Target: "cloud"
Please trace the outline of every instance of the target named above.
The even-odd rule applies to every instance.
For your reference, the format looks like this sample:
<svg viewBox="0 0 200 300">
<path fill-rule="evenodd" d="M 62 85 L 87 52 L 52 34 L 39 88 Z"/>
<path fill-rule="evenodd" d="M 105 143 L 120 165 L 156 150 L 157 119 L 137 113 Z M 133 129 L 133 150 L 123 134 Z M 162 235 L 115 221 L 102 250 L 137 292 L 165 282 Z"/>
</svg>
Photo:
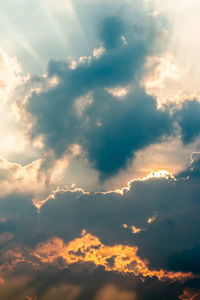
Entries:
<svg viewBox="0 0 200 300">
<path fill-rule="evenodd" d="M 99 299 L 110 300 L 136 300 L 137 298 L 135 294 L 129 291 L 122 291 L 120 290 L 116 287 L 112 285 L 107 285 L 100 290 L 95 298 L 95 300 L 101 300 Z"/>
<path fill-rule="evenodd" d="M 39 215 L 32 203 L 33 195 L 15 193 L 2 197 L 0 203 L 0 233 L 4 239 L 7 235 L 6 247 L 12 242 L 35 246 L 40 242 L 56 237 L 65 243 L 76 239 L 84 229 L 92 236 L 98 237 L 102 244 L 109 249 L 115 249 L 115 245 L 121 245 L 138 248 L 138 256 L 149 261 L 149 268 L 154 270 L 165 269 L 180 271 L 180 265 L 184 266 L 183 259 L 188 267 L 187 272 L 194 271 L 193 266 L 187 263 L 187 259 L 179 257 L 180 263 L 177 267 L 168 261 L 176 253 L 180 253 L 197 246 L 199 233 L 199 206 L 198 202 L 199 188 L 199 177 L 195 175 L 198 171 L 194 167 L 197 163 L 197 154 L 193 155 L 193 168 L 185 171 L 185 178 L 181 175 L 176 178 L 165 172 L 155 172 L 145 178 L 135 180 L 129 183 L 128 187 L 123 189 L 104 193 L 86 193 L 82 189 L 72 188 L 56 189 L 48 198 L 41 208 Z M 135 229 L 144 229 L 133 235 L 132 229 L 135 233 Z M 124 223 L 130 230 L 124 227 Z"/>
<path fill-rule="evenodd" d="M 198 58 L 199 42 L 198 38 L 200 31 L 198 13 L 200 6 L 198 0 L 190 1 L 184 0 L 180 3 L 174 0 L 166 1 L 168 2 L 153 0 L 146 1 L 152 8 L 152 14 L 154 14 L 156 18 L 160 15 L 167 16 L 168 28 L 169 32 L 174 33 L 169 35 L 168 45 L 163 53 L 150 58 L 151 63 L 155 64 L 150 73 L 149 80 L 148 91 L 157 98 L 159 105 L 174 104 L 190 99 L 199 98 L 200 93 L 198 81 L 199 81 L 199 65 L 197 64 Z"/>
<path fill-rule="evenodd" d="M 72 188 L 59 189 L 51 194 L 41 208 L 39 214 L 32 203 L 32 195 L 13 194 L 0 200 L 0 212 L 1 262 L 0 275 L 4 280 L 0 293 L 9 299 L 11 293 L 23 293 L 32 298 L 38 295 L 42 299 L 55 293 L 55 278 L 57 278 L 57 286 L 61 286 L 61 295 L 69 292 L 75 295 L 81 294 L 84 299 L 88 299 L 88 294 L 91 289 L 89 285 L 89 278 L 95 277 L 96 284 L 92 290 L 90 299 L 94 299 L 101 294 L 108 284 L 114 284 L 114 278 L 120 278 L 121 285 L 116 285 L 120 290 L 119 295 L 125 297 L 126 293 L 130 296 L 138 295 L 143 299 L 154 299 L 161 296 L 167 290 L 166 299 L 175 299 L 183 293 L 184 288 L 198 286 L 199 282 L 195 276 L 200 274 L 198 263 L 199 212 L 200 208 L 198 203 L 199 191 L 199 177 L 193 176 L 178 179 L 166 172 L 154 172 L 145 178 L 133 180 L 125 189 L 101 193 L 87 193 L 80 189 Z M 20 280 L 24 283 L 21 289 L 13 278 L 22 275 L 26 277 Z M 46 279 L 38 281 L 42 274 L 51 277 L 50 283 L 46 283 Z M 134 235 L 132 229 L 145 229 Z M 128 278 L 131 284 L 127 286 L 122 283 Z M 198 154 L 193 154 L 192 161 L 197 160 Z M 153 222 L 147 221 L 156 215 Z M 9 282 L 12 289 L 8 291 Z M 99 274 L 96 278 L 94 274 Z"/>
<path fill-rule="evenodd" d="M 0 200 L 0 233 L 1 241 L 0 245 L 1 249 L 12 249 L 15 242 L 22 244 L 28 244 L 34 242 L 34 238 L 31 233 L 36 230 L 37 210 L 35 206 L 33 206 L 32 200 L 33 196 L 30 194 L 20 194 L 14 193 L 7 196 L 2 196 Z M 9 246 L 11 242 L 12 246 Z M 39 238 L 37 236 L 36 240 Z"/>
<path fill-rule="evenodd" d="M 179 299 L 184 300 L 196 300 L 200 299 L 200 292 L 197 290 L 189 289 L 185 289 L 183 294 L 179 296 Z"/>
<path fill-rule="evenodd" d="M 17 116 L 14 105 L 15 105 L 15 100 L 13 99 L 15 92 L 19 85 L 24 86 L 26 79 L 22 72 L 21 67 L 16 57 L 11 57 L 4 51 L 0 47 L 0 98 L 1 124 L 0 128 L 1 144 L 1 151 L 0 155 L 2 155 L 10 158 L 11 154 L 16 157 L 24 150 L 27 145 L 27 142 L 24 136 L 24 132 L 21 123 L 20 125 L 17 119 Z M 13 155 L 13 150 L 15 147 L 15 152 Z M 19 145 L 16 148 L 16 142 Z"/>
<path fill-rule="evenodd" d="M 24 263 L 20 263 L 15 269 L 11 277 L 1 285 L 0 294 L 2 299 L 9 300 L 15 297 L 15 299 L 39 299 L 56 299 L 52 297 L 57 293 L 57 297 L 60 299 L 64 299 L 68 296 L 75 300 L 81 299 L 82 300 L 92 299 L 96 300 L 103 294 L 110 300 L 112 300 L 114 296 L 124 300 L 124 297 L 130 297 L 127 299 L 137 299 L 137 293 L 142 300 L 155 299 L 159 299 L 163 294 L 170 299 L 176 300 L 178 295 L 183 294 L 183 289 L 181 289 L 179 284 L 165 284 L 154 279 L 149 279 L 144 283 L 128 275 L 122 276 L 121 274 L 112 272 L 108 273 L 99 268 L 92 271 L 90 266 L 86 267 L 80 264 L 74 264 L 71 269 L 59 270 L 48 265 L 46 267 L 34 269 L 33 266 Z"/>
<path fill-rule="evenodd" d="M 140 24 L 135 24 L 134 29 L 127 31 L 127 42 L 123 43 L 122 35 L 126 34 L 126 25 L 118 16 L 106 17 L 101 21 L 98 29 L 101 41 L 106 50 L 98 57 L 93 57 L 83 62 L 79 62 L 75 68 L 71 69 L 68 61 L 49 61 L 47 78 L 58 77 L 58 84 L 46 91 L 33 92 L 26 105 L 26 110 L 30 114 L 32 122 L 32 128 L 29 135 L 33 140 L 42 135 L 47 152 L 52 150 L 58 158 L 68 151 L 72 143 L 81 145 L 92 167 L 98 170 L 101 179 L 106 179 L 117 173 L 121 169 L 127 167 L 134 157 L 135 152 L 161 140 L 165 135 L 169 135 L 172 129 L 171 119 L 167 110 L 163 111 L 157 109 L 155 99 L 147 95 L 140 85 L 140 79 L 142 75 L 142 70 L 147 56 L 158 48 L 157 41 L 160 37 L 160 32 L 153 23 L 149 26 L 144 25 L 140 28 Z M 115 101 L 116 95 L 110 92 L 121 86 L 126 86 L 132 84 L 132 89 L 124 97 L 123 101 Z M 89 94 L 91 101 L 84 103 Z M 77 102 L 79 109 L 77 114 Z"/>
<path fill-rule="evenodd" d="M 198 244 L 192 248 L 183 250 L 181 253 L 174 253 L 169 257 L 169 261 L 168 262 L 170 267 L 174 270 L 179 269 L 179 270 L 183 270 L 185 271 L 189 269 L 192 270 L 193 273 L 195 273 L 199 274 L 200 270 L 200 256 L 199 258 L 200 245 Z"/>
<path fill-rule="evenodd" d="M 177 113 L 177 121 L 181 129 L 182 137 L 183 142 L 186 144 L 192 142 L 198 137 L 199 137 L 200 131 L 199 121 L 200 111 L 200 105 L 199 101 L 195 100 L 191 101 L 187 101 L 183 102 L 181 109 Z"/>
<path fill-rule="evenodd" d="M 99 238 L 104 245 L 111 246 L 118 244 L 130 245 L 138 247 L 138 254 L 141 258 L 148 259 L 150 263 L 150 267 L 155 269 L 168 267 L 168 258 L 175 252 L 181 252 L 196 245 L 199 233 L 199 220 L 198 216 L 199 212 L 198 198 L 199 190 L 198 184 L 199 180 L 197 176 L 187 178 L 178 179 L 165 172 L 159 172 L 151 174 L 145 178 L 132 181 L 126 189 L 103 193 L 87 193 L 80 189 L 72 188 L 58 189 L 47 198 L 47 202 L 43 204 L 38 215 L 36 209 L 31 202 L 33 195 L 12 194 L 1 199 L 0 203 L 1 213 L 1 234 L 8 232 L 15 237 L 11 240 L 18 242 L 22 239 L 24 244 L 35 244 L 51 238 L 55 236 L 67 242 L 74 239 L 81 234 L 82 230 L 85 229 L 91 234 Z M 144 229 L 137 234 L 132 235 L 132 230 L 128 230 L 122 226 L 126 224 L 129 229 Z M 27 228 L 22 234 L 21 228 Z M 188 221 L 191 226 L 186 226 Z M 197 170 L 193 169 L 194 175 Z M 191 189 L 193 197 L 191 198 Z M 150 219 L 155 222 L 149 222 Z"/>
<path fill-rule="evenodd" d="M 12 239 L 13 239 L 13 235 L 11 233 L 7 232 L 2 232 L 4 233 L 0 234 L 0 244 L 3 244 Z"/>
<path fill-rule="evenodd" d="M 22 83 L 23 79 L 21 71 L 21 68 L 16 58 L 13 58 L 9 57 L 0 47 L 0 69 L 1 73 L 0 80 L 0 90 L 1 102 L 6 101 L 7 101 L 12 94 L 16 86 Z"/>
<path fill-rule="evenodd" d="M 121 45 L 122 43 L 122 38 L 121 38 L 123 35 L 125 30 L 123 22 L 118 18 L 111 16 L 113 17 L 108 17 L 104 19 L 100 22 L 99 31 L 100 40 L 101 40 L 103 44 L 106 49 L 110 49 L 115 48 Z"/>
<path fill-rule="evenodd" d="M 58 297 L 59 294 L 59 299 L 65 299 L 74 300 L 78 299 L 78 298 L 81 293 L 81 287 L 77 286 L 70 285 L 64 284 L 62 285 L 56 286 L 52 286 L 44 295 L 42 298 L 44 300 L 52 300 Z"/>
<path fill-rule="evenodd" d="M 65 245 L 61 239 L 54 238 L 46 243 L 40 244 L 35 251 L 34 255 L 44 263 L 56 263 L 57 260 L 62 258 L 66 265 L 66 266 L 76 262 L 93 262 L 97 266 L 103 266 L 106 271 L 115 271 L 123 273 L 129 273 L 142 278 L 145 277 L 156 277 L 160 280 L 179 281 L 183 282 L 194 277 L 192 273 L 170 272 L 163 270 L 156 271 L 148 269 L 148 263 L 140 259 L 137 254 L 138 248 L 121 245 L 116 245 L 111 247 L 103 245 L 98 238 L 82 231 L 82 238 L 78 238 Z"/>
<path fill-rule="evenodd" d="M 163 173 L 163 177 L 150 176 L 145 180 L 137 180 L 130 183 L 128 189 L 106 193 L 86 194 L 82 191 L 76 190 L 58 190 L 51 196 L 41 209 L 40 216 L 44 227 L 44 231 L 51 229 L 51 234 L 67 241 L 73 239 L 85 229 L 90 233 L 100 238 L 103 243 L 111 245 L 127 243 L 133 246 L 137 245 L 139 255 L 149 260 L 150 266 L 155 268 L 166 267 L 171 268 L 168 264 L 168 259 L 175 250 L 180 251 L 193 246 L 197 243 L 199 232 L 199 220 L 198 216 L 199 212 L 198 198 L 199 188 L 199 182 L 197 177 L 178 179 L 169 176 Z M 124 223 L 129 227 L 140 228 L 145 229 L 138 234 L 135 234 L 133 239 L 132 231 L 122 227 Z M 51 226 L 51 224 L 57 224 L 57 226 Z M 193 197 L 191 198 L 191 188 Z M 149 221 L 154 219 L 154 223 Z M 187 222 L 191 224 L 187 227 Z"/>
<path fill-rule="evenodd" d="M 65 186 L 65 175 L 69 165 L 70 161 L 75 157 L 81 153 L 81 148 L 76 144 L 72 144 L 69 150 L 69 154 L 57 159 L 52 155 L 48 155 L 48 157 L 45 157 L 35 160 L 30 163 L 24 165 L 17 163 L 11 162 L 0 156 L 0 180 L 1 178 L 0 186 L 1 192 L 0 199 L 9 195 L 13 193 L 24 194 L 30 194 L 34 195 L 34 199 L 35 203 L 42 200 L 47 197 L 48 194 L 59 185 L 61 186 Z"/>
<path fill-rule="evenodd" d="M 0 185 L 1 189 L 1 199 L 4 195 L 8 195 L 14 192 L 19 192 L 17 193 L 24 192 L 32 192 L 40 187 L 40 189 L 44 186 L 45 178 L 39 175 L 42 162 L 42 159 L 39 159 L 25 166 L 16 163 L 10 162 L 2 157 L 0 157 L 0 175 L 1 181 Z"/>
</svg>

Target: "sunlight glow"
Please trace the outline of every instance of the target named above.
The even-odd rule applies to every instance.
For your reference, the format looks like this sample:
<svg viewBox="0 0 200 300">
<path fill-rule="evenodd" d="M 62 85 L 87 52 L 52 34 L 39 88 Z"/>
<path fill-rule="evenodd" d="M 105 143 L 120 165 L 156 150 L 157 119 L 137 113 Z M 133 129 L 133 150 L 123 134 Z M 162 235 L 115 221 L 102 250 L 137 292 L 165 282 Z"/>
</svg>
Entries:
<svg viewBox="0 0 200 300">
<path fill-rule="evenodd" d="M 160 170 L 158 171 L 153 171 L 149 173 L 149 174 L 142 178 L 136 178 L 128 182 L 127 187 L 124 187 L 120 189 L 110 190 L 105 192 L 101 192 L 102 194 L 117 193 L 123 195 L 129 191 L 131 187 L 132 183 L 139 181 L 145 181 L 153 179 L 163 179 L 176 181 L 176 178 L 169 172 L 165 170 Z M 99 193 L 98 191 L 97 193 Z"/>
</svg>

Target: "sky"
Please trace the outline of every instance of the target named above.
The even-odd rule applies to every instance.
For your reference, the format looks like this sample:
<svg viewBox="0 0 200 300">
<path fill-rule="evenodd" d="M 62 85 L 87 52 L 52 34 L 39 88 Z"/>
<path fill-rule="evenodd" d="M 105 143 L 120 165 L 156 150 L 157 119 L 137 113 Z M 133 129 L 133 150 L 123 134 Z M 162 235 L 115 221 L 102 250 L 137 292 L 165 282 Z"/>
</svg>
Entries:
<svg viewBox="0 0 200 300">
<path fill-rule="evenodd" d="M 0 300 L 118 300 L 200 300 L 200 200 L 200 90 L 199 86 L 200 68 L 199 64 L 200 0 L 117 0 L 0 0 L 0 11 L 0 198 Z"/>
</svg>

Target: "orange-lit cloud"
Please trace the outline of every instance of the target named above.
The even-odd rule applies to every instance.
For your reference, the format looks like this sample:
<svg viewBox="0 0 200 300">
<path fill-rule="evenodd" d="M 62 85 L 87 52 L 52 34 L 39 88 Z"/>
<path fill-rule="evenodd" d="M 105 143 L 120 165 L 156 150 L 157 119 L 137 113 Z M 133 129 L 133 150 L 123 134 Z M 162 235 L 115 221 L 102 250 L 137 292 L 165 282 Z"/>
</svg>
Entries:
<svg viewBox="0 0 200 300">
<path fill-rule="evenodd" d="M 153 216 L 148 218 L 147 221 L 147 223 L 151 224 L 152 223 L 157 219 L 157 215 L 153 215 Z"/>
<path fill-rule="evenodd" d="M 0 267 L 0 276 L 6 273 L 9 273 L 9 271 L 12 271 L 15 266 L 19 263 L 26 261 L 26 259 L 22 252 L 18 249 L 14 249 L 12 250 L 10 249 L 1 254 L 2 261 L 4 262 Z"/>
<path fill-rule="evenodd" d="M 200 291 L 195 290 L 191 289 L 185 289 L 182 295 L 180 296 L 179 297 L 180 300 L 200 300 Z"/>
<path fill-rule="evenodd" d="M 157 277 L 160 281 L 166 280 L 175 281 L 177 280 L 183 282 L 188 279 L 194 277 L 192 273 L 172 272 L 162 270 L 150 270 L 148 266 L 148 261 L 141 259 L 137 254 L 139 248 L 119 244 L 114 246 L 107 246 L 101 243 L 101 241 L 96 237 L 83 231 L 82 236 L 66 244 L 60 239 L 55 237 L 44 243 L 40 243 L 33 254 L 43 263 L 55 263 L 58 258 L 62 258 L 66 262 L 66 266 L 78 262 L 93 262 L 97 266 L 103 266 L 106 271 L 113 271 L 132 274 L 143 279 L 146 277 Z"/>
<path fill-rule="evenodd" d="M 0 245 L 3 244 L 8 241 L 12 239 L 13 239 L 14 236 L 12 236 L 14 235 L 8 232 L 4 232 L 0 234 Z"/>
<path fill-rule="evenodd" d="M 136 227 L 137 226 L 130 226 L 129 228 L 127 224 L 123 224 L 123 228 L 128 229 L 130 229 L 134 235 L 135 234 L 140 233 L 140 232 L 145 231 L 145 229 Z"/>
<path fill-rule="evenodd" d="M 135 234 L 139 233 L 143 231 L 144 231 L 144 229 L 135 227 L 136 226 L 131 226 L 132 233 Z"/>
</svg>

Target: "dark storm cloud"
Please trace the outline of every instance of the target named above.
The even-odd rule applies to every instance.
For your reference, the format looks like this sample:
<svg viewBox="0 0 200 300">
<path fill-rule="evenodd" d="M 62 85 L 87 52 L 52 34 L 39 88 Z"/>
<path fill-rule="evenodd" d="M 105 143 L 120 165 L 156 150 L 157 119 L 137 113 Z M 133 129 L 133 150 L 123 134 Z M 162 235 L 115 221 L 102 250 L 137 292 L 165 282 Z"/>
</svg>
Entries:
<svg viewBox="0 0 200 300">
<path fill-rule="evenodd" d="M 139 23 L 132 27 L 132 32 L 126 30 L 126 26 L 120 18 L 116 16 L 106 18 L 101 21 L 98 30 L 101 41 L 106 50 L 98 59 L 94 57 L 90 58 L 89 62 L 81 63 L 74 69 L 70 69 L 68 61 L 50 61 L 48 68 L 48 79 L 56 75 L 59 81 L 58 85 L 40 93 L 33 93 L 27 103 L 27 111 L 32 115 L 33 125 L 31 133 L 32 138 L 43 135 L 47 151 L 52 149 L 58 158 L 69 150 L 70 144 L 79 143 L 86 152 L 91 165 L 99 171 L 101 179 L 106 179 L 127 166 L 134 156 L 134 152 L 160 140 L 165 135 L 170 135 L 172 124 L 168 111 L 163 112 L 156 108 L 156 101 L 140 87 L 140 82 L 146 57 L 159 50 L 157 41 L 161 32 L 156 32 L 156 25 L 150 22 L 150 25 L 139 28 Z M 105 89 L 128 85 L 132 86 L 129 94 L 121 101 L 109 94 Z M 93 100 L 91 104 L 83 109 L 81 117 L 77 112 L 77 100 L 80 96 L 85 97 L 89 92 Z M 122 35 L 126 40 L 122 40 Z"/>
</svg>

